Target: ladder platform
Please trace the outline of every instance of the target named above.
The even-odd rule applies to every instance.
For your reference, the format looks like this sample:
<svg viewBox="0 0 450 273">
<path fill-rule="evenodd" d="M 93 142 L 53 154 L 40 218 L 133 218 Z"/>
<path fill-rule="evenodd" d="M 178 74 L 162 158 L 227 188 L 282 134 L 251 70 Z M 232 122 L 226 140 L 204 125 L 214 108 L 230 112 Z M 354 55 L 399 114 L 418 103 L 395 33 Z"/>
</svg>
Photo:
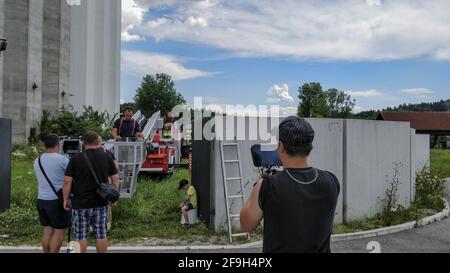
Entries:
<svg viewBox="0 0 450 273">
<path fill-rule="evenodd" d="M 228 181 L 233 181 L 240 180 L 243 178 L 241 177 L 233 177 L 225 179 Z"/>
<path fill-rule="evenodd" d="M 228 196 L 228 199 L 233 199 L 245 197 L 242 195 L 234 195 L 232 196 Z"/>
<path fill-rule="evenodd" d="M 248 233 L 238 233 L 236 234 L 232 234 L 233 237 L 248 236 Z"/>
<path fill-rule="evenodd" d="M 233 206 L 235 200 L 240 200 L 238 205 L 241 209 L 245 202 L 243 179 L 243 176 L 239 142 L 235 140 L 235 142 L 227 142 L 229 143 L 220 142 L 220 151 L 222 170 L 222 174 L 225 197 L 225 201 L 227 220 L 229 240 L 231 244 L 234 237 L 246 236 L 250 240 L 250 233 L 241 233 L 233 234 L 232 227 L 233 229 L 233 221 L 240 219 L 240 214 L 232 214 L 231 210 L 231 206 Z M 239 181 L 240 185 L 240 191 L 233 189 L 233 193 L 228 192 L 228 181 Z M 227 174 L 227 166 L 236 166 L 234 165 L 226 165 L 229 164 L 237 164 L 238 169 L 238 173 L 233 174 L 229 177 Z M 230 154 L 231 152 L 230 159 L 225 160 L 224 147 L 234 147 L 228 150 Z M 229 204 L 233 199 L 233 203 Z"/>
<path fill-rule="evenodd" d="M 224 160 L 224 163 L 239 163 L 239 160 Z"/>
</svg>

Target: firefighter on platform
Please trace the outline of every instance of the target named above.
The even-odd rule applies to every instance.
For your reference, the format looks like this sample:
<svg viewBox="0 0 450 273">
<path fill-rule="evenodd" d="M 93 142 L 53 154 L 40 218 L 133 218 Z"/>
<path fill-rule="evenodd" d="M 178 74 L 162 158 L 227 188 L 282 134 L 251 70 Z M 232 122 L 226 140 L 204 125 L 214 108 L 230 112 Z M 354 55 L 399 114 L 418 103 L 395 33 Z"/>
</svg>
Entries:
<svg viewBox="0 0 450 273">
<path fill-rule="evenodd" d="M 115 121 L 114 126 L 112 130 L 112 137 L 117 140 L 120 140 L 124 138 L 142 138 L 144 137 L 139 124 L 137 121 L 132 118 L 134 114 L 134 109 L 130 107 L 126 107 L 123 113 L 123 117 L 122 118 Z"/>
</svg>

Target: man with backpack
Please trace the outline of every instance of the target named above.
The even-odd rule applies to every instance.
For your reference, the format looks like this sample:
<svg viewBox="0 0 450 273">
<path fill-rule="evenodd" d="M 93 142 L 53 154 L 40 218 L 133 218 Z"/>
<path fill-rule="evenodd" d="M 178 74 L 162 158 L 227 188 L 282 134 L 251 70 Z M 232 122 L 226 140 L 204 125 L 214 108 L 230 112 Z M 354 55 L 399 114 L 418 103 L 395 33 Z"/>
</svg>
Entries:
<svg viewBox="0 0 450 273">
<path fill-rule="evenodd" d="M 88 133 L 84 135 L 83 140 L 85 147 L 85 152 L 79 153 L 73 156 L 70 161 L 65 172 L 63 192 L 64 194 L 64 207 L 67 211 L 72 210 L 72 229 L 76 240 L 80 245 L 80 249 L 83 254 L 87 251 L 87 239 L 90 227 L 92 224 L 96 242 L 96 248 L 98 253 L 106 253 L 108 246 L 107 234 L 108 210 L 108 202 L 100 195 L 99 190 L 104 185 L 109 183 L 108 179 L 109 177 L 117 190 L 119 187 L 119 179 L 118 172 L 112 158 L 99 148 L 100 138 L 96 133 Z"/>
<path fill-rule="evenodd" d="M 41 242 L 44 253 L 59 253 L 61 247 L 64 241 L 65 229 L 70 226 L 70 213 L 64 210 L 62 202 L 62 191 L 64 176 L 69 160 L 68 158 L 60 154 L 60 144 L 58 135 L 50 134 L 45 137 L 44 144 L 46 148 L 46 152 L 37 158 L 34 163 L 34 169 L 38 183 L 38 191 L 37 208 L 40 222 L 43 227 L 43 232 Z"/>
</svg>

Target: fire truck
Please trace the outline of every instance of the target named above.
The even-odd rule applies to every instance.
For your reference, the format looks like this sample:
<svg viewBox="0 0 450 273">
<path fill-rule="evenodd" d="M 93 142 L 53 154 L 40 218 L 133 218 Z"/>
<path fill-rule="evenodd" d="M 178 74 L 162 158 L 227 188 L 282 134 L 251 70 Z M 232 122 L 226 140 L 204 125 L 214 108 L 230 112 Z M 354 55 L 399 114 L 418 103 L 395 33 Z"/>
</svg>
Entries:
<svg viewBox="0 0 450 273">
<path fill-rule="evenodd" d="M 172 174 L 175 166 L 181 164 L 181 141 L 179 137 L 180 133 L 180 129 L 179 124 L 175 121 L 168 121 L 164 123 L 163 128 L 158 130 L 149 143 L 147 143 L 147 153 L 146 158 L 141 167 L 141 172 L 164 174 Z"/>
<path fill-rule="evenodd" d="M 131 198 L 135 191 L 137 180 L 139 173 L 153 173 L 161 175 L 172 174 L 175 166 L 180 165 L 181 161 L 181 151 L 182 147 L 180 135 L 181 131 L 180 124 L 174 120 L 166 120 L 161 117 L 159 111 L 155 113 L 148 119 L 139 111 L 132 117 L 141 125 L 144 138 L 126 138 L 120 141 L 110 140 L 103 144 L 104 149 L 113 153 L 117 161 L 119 168 L 120 188 L 121 198 Z M 61 139 L 61 153 L 69 157 L 83 150 L 82 145 L 82 141 L 78 138 L 68 138 Z"/>
</svg>

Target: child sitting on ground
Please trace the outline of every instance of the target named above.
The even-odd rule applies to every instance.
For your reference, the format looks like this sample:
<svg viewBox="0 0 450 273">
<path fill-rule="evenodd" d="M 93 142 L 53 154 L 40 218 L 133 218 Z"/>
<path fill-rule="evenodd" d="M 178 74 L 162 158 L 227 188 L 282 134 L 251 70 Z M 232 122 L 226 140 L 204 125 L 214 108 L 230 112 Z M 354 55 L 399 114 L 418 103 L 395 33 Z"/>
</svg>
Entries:
<svg viewBox="0 0 450 273">
<path fill-rule="evenodd" d="M 183 202 L 183 203 L 180 204 L 180 208 L 185 220 L 185 225 L 190 225 L 190 223 L 188 215 L 188 211 L 197 208 L 197 194 L 195 189 L 188 180 L 184 179 L 179 182 L 179 188 L 177 189 L 181 190 L 182 189 L 186 191 L 186 196 Z"/>
</svg>

